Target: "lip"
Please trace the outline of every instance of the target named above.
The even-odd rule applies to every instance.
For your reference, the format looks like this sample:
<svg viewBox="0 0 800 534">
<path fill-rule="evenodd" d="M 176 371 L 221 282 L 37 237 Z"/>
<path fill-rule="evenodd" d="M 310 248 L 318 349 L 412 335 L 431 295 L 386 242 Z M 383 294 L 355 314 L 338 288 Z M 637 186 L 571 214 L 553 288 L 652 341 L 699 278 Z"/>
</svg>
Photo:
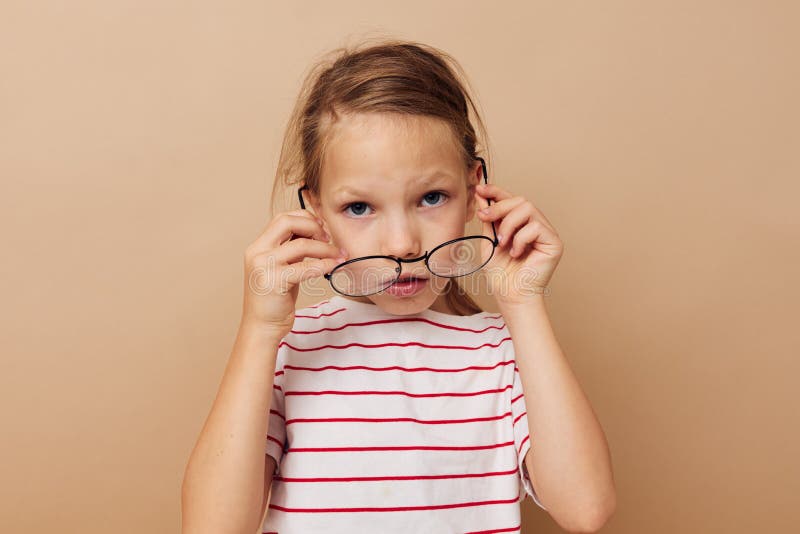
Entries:
<svg viewBox="0 0 800 534">
<path fill-rule="evenodd" d="M 427 280 L 427 278 L 426 277 L 411 275 L 407 275 L 403 274 L 398 280 L 398 282 L 403 282 L 409 279 Z"/>
<path fill-rule="evenodd" d="M 384 290 L 388 294 L 399 297 L 407 297 L 415 295 L 424 289 L 429 279 L 422 279 L 420 278 L 406 282 L 402 281 L 398 281 Z"/>
</svg>

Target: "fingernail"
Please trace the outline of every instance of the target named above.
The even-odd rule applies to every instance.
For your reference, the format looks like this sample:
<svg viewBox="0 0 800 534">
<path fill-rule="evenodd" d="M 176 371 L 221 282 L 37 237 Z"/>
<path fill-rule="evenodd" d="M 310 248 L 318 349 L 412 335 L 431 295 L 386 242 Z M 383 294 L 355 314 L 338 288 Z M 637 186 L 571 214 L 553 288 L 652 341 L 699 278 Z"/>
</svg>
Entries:
<svg viewBox="0 0 800 534">
<path fill-rule="evenodd" d="M 499 244 L 502 244 L 503 242 L 503 236 L 499 234 L 497 236 Z"/>
<path fill-rule="evenodd" d="M 484 208 L 480 210 L 480 213 L 484 215 L 488 215 L 490 211 L 489 208 Z"/>
<path fill-rule="evenodd" d="M 347 256 L 347 251 L 345 249 L 341 248 L 340 247 L 341 256 L 339 257 L 346 258 Z"/>
</svg>

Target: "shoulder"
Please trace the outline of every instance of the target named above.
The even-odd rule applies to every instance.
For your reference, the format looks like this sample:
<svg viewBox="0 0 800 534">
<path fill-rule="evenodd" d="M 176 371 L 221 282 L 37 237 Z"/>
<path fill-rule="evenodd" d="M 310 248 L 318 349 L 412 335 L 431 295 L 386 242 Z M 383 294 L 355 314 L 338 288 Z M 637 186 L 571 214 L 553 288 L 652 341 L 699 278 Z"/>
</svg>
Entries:
<svg viewBox="0 0 800 534">
<path fill-rule="evenodd" d="M 484 311 L 469 318 L 474 320 L 470 323 L 476 328 L 482 331 L 487 343 L 493 348 L 497 349 L 504 353 L 511 345 L 511 338 L 509 330 L 501 313 Z"/>
<path fill-rule="evenodd" d="M 312 304 L 310 304 L 304 307 L 297 308 L 295 312 L 295 322 L 305 319 L 316 320 L 323 320 L 327 317 L 334 315 L 337 309 L 342 309 L 342 306 L 336 306 L 331 299 L 327 298 Z"/>
<path fill-rule="evenodd" d="M 281 364 L 294 353 L 307 351 L 311 347 L 321 344 L 323 339 L 331 336 L 337 324 L 341 322 L 340 316 L 344 310 L 333 303 L 328 299 L 296 309 L 292 329 L 281 339 L 278 349 L 278 358 Z"/>
<path fill-rule="evenodd" d="M 332 325 L 338 324 L 347 311 L 342 306 L 338 306 L 328 298 L 303 307 L 296 308 L 294 321 L 292 329 L 287 335 L 287 339 L 297 339 L 310 336 L 312 333 L 317 334 L 323 333 Z"/>
<path fill-rule="evenodd" d="M 431 314 L 426 317 L 435 324 L 437 332 L 454 344 L 460 344 L 483 350 L 493 350 L 502 347 L 504 338 L 508 337 L 508 330 L 501 314 L 495 312 L 484 311 L 471 315 L 460 315 Z"/>
</svg>

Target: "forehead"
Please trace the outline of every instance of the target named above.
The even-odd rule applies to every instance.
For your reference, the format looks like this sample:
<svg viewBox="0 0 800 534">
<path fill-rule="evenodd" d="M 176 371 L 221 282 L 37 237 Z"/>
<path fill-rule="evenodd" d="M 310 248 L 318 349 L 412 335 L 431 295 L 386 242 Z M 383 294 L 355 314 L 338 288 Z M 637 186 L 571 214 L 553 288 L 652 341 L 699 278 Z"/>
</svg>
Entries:
<svg viewBox="0 0 800 534">
<path fill-rule="evenodd" d="M 448 175 L 453 178 L 464 174 L 463 163 L 451 129 L 443 120 L 422 116 L 405 116 L 373 113 L 369 114 L 344 115 L 333 127 L 325 149 L 322 171 L 321 187 L 323 191 L 332 192 L 346 187 L 362 189 L 369 186 L 416 185 L 439 170 L 439 176 Z"/>
</svg>

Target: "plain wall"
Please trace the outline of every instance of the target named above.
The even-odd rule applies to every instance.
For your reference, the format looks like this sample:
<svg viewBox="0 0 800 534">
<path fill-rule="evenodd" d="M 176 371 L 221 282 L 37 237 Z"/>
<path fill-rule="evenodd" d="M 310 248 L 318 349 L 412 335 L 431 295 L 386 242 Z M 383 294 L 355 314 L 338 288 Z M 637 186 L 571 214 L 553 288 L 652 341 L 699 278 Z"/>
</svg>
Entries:
<svg viewBox="0 0 800 534">
<path fill-rule="evenodd" d="M 613 458 L 618 494 L 618 510 L 602 532 L 627 534 L 788 532 L 798 527 L 800 482 L 797 382 L 800 351 L 796 275 L 800 266 L 798 95 L 800 91 L 798 4 L 790 1 L 422 2 L 163 2 L 113 1 L 33 2 L 10 0 L 0 6 L 0 213 L 2 314 L 0 532 L 166 533 L 180 530 L 180 487 L 186 463 L 215 395 L 241 316 L 243 250 L 263 229 L 283 129 L 304 72 L 319 55 L 350 40 L 381 35 L 419 40 L 452 53 L 466 69 L 490 131 L 494 183 L 532 200 L 556 227 L 566 246 L 547 303 L 560 342 L 607 434 Z M 523 507 L 524 533 L 560 532 L 556 524 L 528 499 Z M 301 292 L 298 308 L 322 300 Z M 491 298 L 478 297 L 487 310 L 496 311 Z"/>
</svg>

